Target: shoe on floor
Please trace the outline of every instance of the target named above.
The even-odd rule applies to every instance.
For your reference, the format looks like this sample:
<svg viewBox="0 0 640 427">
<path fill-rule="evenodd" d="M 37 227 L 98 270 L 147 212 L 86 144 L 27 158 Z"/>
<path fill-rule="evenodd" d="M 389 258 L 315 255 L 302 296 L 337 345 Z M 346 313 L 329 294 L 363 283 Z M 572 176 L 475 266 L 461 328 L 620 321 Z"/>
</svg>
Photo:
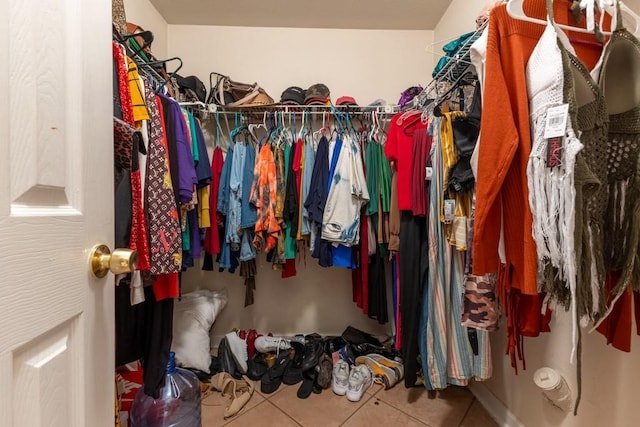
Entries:
<svg viewBox="0 0 640 427">
<path fill-rule="evenodd" d="M 344 396 L 348 389 L 349 382 L 350 368 L 348 363 L 342 360 L 338 360 L 335 364 L 333 368 L 332 379 L 332 389 L 335 394 L 338 395 Z"/>
<path fill-rule="evenodd" d="M 243 380 L 239 381 L 235 380 L 231 383 L 231 387 L 227 387 L 222 394 L 227 393 L 232 399 L 231 403 L 227 408 L 226 406 L 223 416 L 225 420 L 236 415 L 243 409 L 250 400 L 254 391 L 254 385 L 247 377 L 243 377 Z"/>
<path fill-rule="evenodd" d="M 348 388 L 346 392 L 346 396 L 349 401 L 356 402 L 360 401 L 365 392 L 373 383 L 373 378 L 370 370 L 367 365 L 357 365 L 351 370 L 348 381 Z"/>
<path fill-rule="evenodd" d="M 314 391 L 315 385 L 317 379 L 318 373 L 316 370 L 309 370 L 302 373 L 302 381 L 300 386 L 297 392 L 297 397 L 301 399 L 305 399 L 309 397 Z"/>
<path fill-rule="evenodd" d="M 218 349 L 218 356 L 219 368 L 220 372 L 224 372 L 228 373 L 233 377 L 237 379 L 241 379 L 242 375 L 239 371 L 238 365 L 235 361 L 235 359 L 230 349 L 230 345 L 226 336 L 221 339 Z"/>
<path fill-rule="evenodd" d="M 226 336 L 229 348 L 238 367 L 241 373 L 245 374 L 247 371 L 247 361 L 248 357 L 246 341 L 241 338 L 234 332 L 229 332 Z"/>
<path fill-rule="evenodd" d="M 304 351 L 304 357 L 302 363 L 302 370 L 307 371 L 313 369 L 317 366 L 321 356 L 324 352 L 324 346 L 322 340 L 320 336 L 316 334 L 306 336 Z"/>
<path fill-rule="evenodd" d="M 332 359 L 327 353 L 323 353 L 320 357 L 317 367 L 318 373 L 317 381 L 316 381 L 320 388 L 324 389 L 328 389 L 331 385 L 332 381 L 332 377 L 333 363 Z"/>
<path fill-rule="evenodd" d="M 250 329 L 247 334 L 246 341 L 247 345 L 247 349 L 249 357 L 252 358 L 254 357 L 256 352 L 255 345 L 255 341 L 258 335 L 255 329 Z"/>
<path fill-rule="evenodd" d="M 282 352 L 277 358 L 275 364 L 270 368 L 268 370 L 266 374 L 261 377 L 261 392 L 267 394 L 273 393 L 278 389 L 282 382 L 285 371 L 290 361 L 289 352 Z"/>
<path fill-rule="evenodd" d="M 304 345 L 297 341 L 292 340 L 291 343 L 292 348 L 288 351 L 293 352 L 293 356 L 290 361 L 284 373 L 283 378 L 283 383 L 287 385 L 294 385 L 298 383 L 303 380 L 302 374 L 302 370 L 301 366 L 304 353 Z"/>
<path fill-rule="evenodd" d="M 293 342 L 298 342 L 302 344 L 303 346 L 305 343 L 305 338 L 303 334 L 297 334 L 290 340 Z"/>
<path fill-rule="evenodd" d="M 251 380 L 258 381 L 265 375 L 268 370 L 268 366 L 267 361 L 265 357 L 262 353 L 257 353 L 254 357 L 250 357 L 247 361 L 248 368 L 247 375 Z"/>
<path fill-rule="evenodd" d="M 227 373 L 223 372 L 217 374 L 212 377 L 211 382 L 212 388 L 221 392 L 223 396 L 227 396 L 232 398 L 231 404 L 225 408 L 224 415 L 225 419 L 235 416 L 249 401 L 254 391 L 254 385 L 246 376 L 241 380 L 234 379 L 232 376 Z"/>
<path fill-rule="evenodd" d="M 404 368 L 403 364 L 399 361 L 394 359 L 390 359 L 382 355 L 373 353 L 368 355 L 366 355 L 376 361 L 379 364 L 385 366 L 394 370 L 395 371 L 399 381 L 404 378 Z"/>
<path fill-rule="evenodd" d="M 255 339 L 255 349 L 261 353 L 278 352 L 285 350 L 288 350 L 291 346 L 289 340 L 280 337 L 261 336 Z"/>
<path fill-rule="evenodd" d="M 396 371 L 397 367 L 388 367 L 385 363 L 392 362 L 388 359 L 383 363 L 373 355 L 356 357 L 356 366 L 367 366 L 377 382 L 381 382 L 384 386 L 385 390 L 389 389 L 395 385 L 400 379 L 400 373 L 403 371 Z"/>
</svg>

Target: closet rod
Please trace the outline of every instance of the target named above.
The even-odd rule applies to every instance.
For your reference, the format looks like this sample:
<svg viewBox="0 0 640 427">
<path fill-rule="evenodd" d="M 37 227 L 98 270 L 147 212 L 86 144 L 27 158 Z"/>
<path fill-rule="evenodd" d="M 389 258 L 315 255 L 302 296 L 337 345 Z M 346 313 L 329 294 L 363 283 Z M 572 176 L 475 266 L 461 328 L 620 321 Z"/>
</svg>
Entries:
<svg viewBox="0 0 640 427">
<path fill-rule="evenodd" d="M 182 102 L 178 104 L 187 107 L 200 107 L 203 111 L 208 112 L 222 114 L 250 114 L 263 113 L 267 112 L 272 113 L 296 114 L 307 113 L 313 115 L 332 114 L 334 109 L 342 113 L 354 114 L 357 115 L 370 113 L 385 114 L 394 114 L 398 112 L 400 108 L 396 105 L 376 106 L 360 106 L 356 107 L 352 106 L 291 106 L 277 105 L 253 107 L 239 107 L 227 108 L 214 104 L 205 104 L 201 102 Z"/>
</svg>

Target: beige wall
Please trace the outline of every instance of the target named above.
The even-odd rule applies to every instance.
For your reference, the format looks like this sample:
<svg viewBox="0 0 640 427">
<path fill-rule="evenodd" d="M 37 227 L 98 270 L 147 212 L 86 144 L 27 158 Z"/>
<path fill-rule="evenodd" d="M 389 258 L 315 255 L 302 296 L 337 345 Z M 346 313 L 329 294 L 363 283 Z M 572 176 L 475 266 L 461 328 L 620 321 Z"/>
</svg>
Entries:
<svg viewBox="0 0 640 427">
<path fill-rule="evenodd" d="M 334 101 L 341 95 L 352 95 L 362 105 L 381 97 L 391 103 L 396 103 L 402 91 L 410 85 L 428 82 L 433 62 L 425 47 L 432 42 L 433 31 L 354 30 L 201 26 L 189 26 L 169 25 L 169 56 L 180 56 L 184 62 L 183 75 L 195 74 L 209 87 L 209 73 L 214 71 L 231 76 L 235 80 L 249 83 L 258 82 L 277 102 L 283 90 L 290 86 L 296 85 L 305 88 L 317 82 L 325 83 L 329 88 Z"/>
<path fill-rule="evenodd" d="M 401 91 L 410 85 L 428 82 L 432 65 L 432 58 L 425 49 L 433 37 L 433 31 L 390 31 L 189 26 L 169 25 L 169 56 L 181 56 L 184 62 L 183 75 L 196 74 L 208 86 L 210 71 L 229 74 L 233 79 L 246 82 L 257 82 L 278 101 L 282 91 L 291 84 L 305 87 L 322 81 L 330 88 L 333 100 L 342 95 L 352 95 L 361 103 L 368 103 L 380 97 L 395 104 Z M 322 334 L 340 334 L 346 326 L 352 325 L 374 333 L 387 333 L 389 329 L 368 318 L 352 303 L 351 271 L 337 268 L 322 269 L 307 252 L 306 259 L 297 262 L 298 277 L 281 280 L 261 254 L 254 305 L 244 309 L 244 288 L 242 279 L 236 274 L 190 270 L 185 276 L 183 291 L 200 288 L 229 289 L 229 304 L 216 321 L 211 335 L 219 336 L 234 328 L 250 328 L 282 334 L 318 332 Z"/>
<path fill-rule="evenodd" d="M 544 400 L 541 393 L 533 382 L 533 373 L 540 367 L 549 366 L 559 371 L 567 380 L 572 390 L 576 392 L 576 365 L 568 363 L 571 347 L 571 326 L 567 313 L 557 312 L 552 325 L 553 332 L 539 338 L 525 339 L 525 351 L 527 370 L 515 375 L 509 361 L 503 354 L 506 342 L 503 330 L 492 334 L 494 377 L 484 384 L 525 426 L 534 427 L 551 426 L 574 427 L 596 427 L 605 426 L 628 427 L 640 425 L 640 413 L 637 407 L 637 394 L 640 378 L 639 337 L 633 337 L 631 354 L 624 353 L 607 346 L 604 338 L 596 333 L 590 335 L 584 332 L 582 369 L 583 393 L 578 417 L 557 410 Z M 484 0 L 454 0 L 436 28 L 434 37 L 436 41 L 449 39 L 474 28 L 475 17 L 485 4 Z M 628 0 L 625 4 L 640 12 L 640 0 Z M 434 48 L 441 49 L 441 43 Z"/>
<path fill-rule="evenodd" d="M 442 46 L 462 34 L 475 30 L 475 20 L 486 3 L 492 0 L 453 0 L 434 30 L 434 43 L 431 49 L 436 55 L 436 62 L 442 52 Z"/>
<path fill-rule="evenodd" d="M 351 272 L 341 268 L 321 268 L 307 252 L 306 259 L 297 263 L 298 276 L 281 280 L 280 271 L 273 271 L 270 264 L 264 260 L 264 254 L 259 255 L 255 297 L 255 305 L 244 308 L 245 289 L 242 278 L 237 274 L 202 271 L 198 268 L 189 270 L 184 276 L 183 292 L 204 288 L 217 290 L 225 288 L 229 291 L 229 300 L 227 306 L 221 313 L 215 323 L 211 334 L 214 338 L 219 337 L 234 328 L 246 329 L 253 328 L 261 332 L 272 332 L 277 335 L 293 335 L 297 333 L 306 333 L 317 332 L 323 335 L 339 335 L 348 324 L 376 334 L 389 334 L 389 326 L 381 326 L 363 314 L 352 301 Z"/>
<path fill-rule="evenodd" d="M 167 58 L 168 40 L 168 25 L 166 21 L 155 8 L 149 0 L 124 0 L 125 4 L 125 11 L 128 22 L 134 23 L 140 26 L 146 30 L 152 31 L 154 35 L 154 41 L 152 47 L 152 53 L 159 59 Z"/>
<path fill-rule="evenodd" d="M 603 336 L 597 333 L 589 334 L 583 329 L 582 386 L 582 398 L 577 416 L 559 411 L 545 401 L 540 391 L 533 382 L 533 374 L 539 367 L 548 366 L 554 368 L 564 376 L 573 392 L 575 399 L 576 385 L 576 365 L 568 363 L 571 349 L 571 328 L 569 316 L 563 311 L 555 314 L 555 318 L 551 326 L 553 332 L 538 338 L 525 339 L 525 352 L 527 369 L 515 376 L 507 358 L 503 356 L 501 350 L 505 348 L 504 332 L 499 332 L 493 335 L 492 344 L 494 348 L 494 376 L 485 386 L 526 426 L 598 427 L 602 426 L 633 427 L 640 425 L 640 413 L 638 409 L 638 387 L 640 383 L 640 337 L 634 336 L 632 340 L 632 353 L 624 353 L 606 345 L 606 341 Z"/>
</svg>

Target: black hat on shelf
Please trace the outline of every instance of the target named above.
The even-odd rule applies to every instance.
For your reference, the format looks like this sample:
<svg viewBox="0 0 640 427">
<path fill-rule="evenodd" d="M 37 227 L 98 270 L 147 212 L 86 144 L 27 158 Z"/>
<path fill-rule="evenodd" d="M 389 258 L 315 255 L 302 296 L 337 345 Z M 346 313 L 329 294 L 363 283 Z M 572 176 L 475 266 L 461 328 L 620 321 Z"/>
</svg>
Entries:
<svg viewBox="0 0 640 427">
<path fill-rule="evenodd" d="M 280 103 L 287 105 L 304 105 L 305 102 L 306 90 L 296 86 L 293 86 L 288 88 L 282 93 Z"/>
</svg>

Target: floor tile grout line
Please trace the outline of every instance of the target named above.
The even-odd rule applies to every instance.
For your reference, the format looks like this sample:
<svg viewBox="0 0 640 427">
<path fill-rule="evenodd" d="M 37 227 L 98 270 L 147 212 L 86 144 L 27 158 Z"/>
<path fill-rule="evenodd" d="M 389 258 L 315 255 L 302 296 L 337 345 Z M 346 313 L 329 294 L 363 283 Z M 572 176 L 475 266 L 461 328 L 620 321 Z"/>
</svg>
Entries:
<svg viewBox="0 0 640 427">
<path fill-rule="evenodd" d="M 419 419 L 413 415 L 402 410 L 401 409 L 394 406 L 389 403 L 382 401 L 381 402 L 386 404 L 395 409 L 406 415 L 411 419 L 427 427 L 431 427 L 431 425 L 424 421 L 420 419 Z"/>
<path fill-rule="evenodd" d="M 461 420 L 458 425 L 458 427 L 460 427 L 465 420 L 469 413 L 472 407 L 474 402 L 476 401 L 476 397 L 474 396 L 473 396 L 470 403 Z"/>
<path fill-rule="evenodd" d="M 417 418 L 411 414 L 398 407 L 397 407 L 390 402 L 386 402 L 388 401 L 378 398 L 379 400 L 404 414 L 417 421 L 427 426 L 428 427 L 434 427 L 429 424 Z M 475 400 L 475 396 L 472 396 L 471 402 L 468 407 L 465 411 L 463 417 L 461 421 L 458 425 L 457 427 L 460 427 L 460 425 L 468 413 L 470 409 L 472 404 Z"/>
<path fill-rule="evenodd" d="M 268 403 L 279 411 L 283 413 L 286 417 L 290 419 L 297 425 L 301 427 L 304 427 L 300 423 L 277 405 L 267 400 L 264 401 Z"/>
<path fill-rule="evenodd" d="M 248 413 L 255 409 L 266 402 L 266 400 L 263 400 L 263 401 L 257 404 L 253 407 L 249 409 L 245 412 L 237 416 L 232 417 L 227 420 L 224 420 L 222 426 L 225 426 L 244 416 Z"/>
<path fill-rule="evenodd" d="M 358 408 L 341 423 L 340 426 L 342 426 L 347 423 L 349 419 L 350 419 L 364 407 L 374 396 L 372 395 L 367 395 L 365 392 L 364 396 L 368 396 L 369 397 L 365 400 L 364 401 L 359 408 Z M 356 403 L 358 402 L 354 402 L 352 403 Z"/>
<path fill-rule="evenodd" d="M 412 420 L 416 422 L 421 425 L 423 425 L 427 427 L 431 427 L 429 424 L 404 411 L 390 403 L 383 400 L 377 397 L 377 395 L 375 395 L 370 397 L 376 399 L 381 403 L 389 407 L 398 411 L 407 416 Z M 356 412 L 356 413 L 363 408 L 361 406 Z M 355 415 L 355 413 L 351 415 Z"/>
<path fill-rule="evenodd" d="M 277 387 L 279 388 L 275 391 L 271 393 L 264 393 L 264 395 L 261 391 L 259 394 L 266 400 L 270 400 L 270 398 L 274 396 L 283 391 L 286 387 Z M 260 384 L 259 380 L 258 383 Z M 290 387 L 292 386 L 287 386 Z"/>
<path fill-rule="evenodd" d="M 381 399 L 379 399 L 381 402 L 386 404 L 394 409 L 395 409 L 421 424 L 426 426 L 427 427 L 432 427 L 431 425 L 424 421 L 420 419 L 398 407 L 397 407 L 389 402 L 387 402 Z"/>
</svg>

